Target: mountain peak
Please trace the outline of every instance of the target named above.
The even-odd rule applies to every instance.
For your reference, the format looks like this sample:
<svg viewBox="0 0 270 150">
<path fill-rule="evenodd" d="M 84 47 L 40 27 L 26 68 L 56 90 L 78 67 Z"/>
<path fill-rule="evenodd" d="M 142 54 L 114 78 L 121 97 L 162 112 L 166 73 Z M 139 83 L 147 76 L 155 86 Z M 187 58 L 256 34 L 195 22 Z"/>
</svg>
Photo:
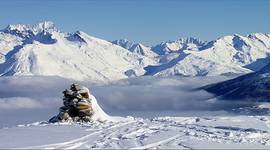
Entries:
<svg viewBox="0 0 270 150">
<path fill-rule="evenodd" d="M 112 43 L 120 46 L 131 51 L 133 51 L 133 48 L 132 47 L 140 45 L 138 44 L 140 43 L 136 43 L 125 38 L 123 39 L 121 39 L 112 41 Z"/>
<path fill-rule="evenodd" d="M 119 39 L 121 40 L 116 40 L 112 41 L 112 43 L 122 47 L 129 50 L 130 52 L 138 54 L 144 56 L 153 57 L 157 56 L 151 49 L 151 48 L 144 45 L 140 43 L 136 43 L 132 41 L 130 41 L 127 39 Z"/>
<path fill-rule="evenodd" d="M 45 22 L 41 22 L 36 25 L 35 24 L 36 28 L 38 28 L 44 30 L 48 30 L 52 29 L 53 30 L 57 30 L 55 24 L 51 21 L 43 21 Z"/>
<path fill-rule="evenodd" d="M 4 31 L 9 33 L 14 32 L 27 32 L 32 31 L 34 33 L 38 33 L 44 31 L 58 31 L 55 25 L 52 21 L 45 21 L 34 25 L 24 24 L 11 24 L 7 26 L 4 30 Z"/>
<path fill-rule="evenodd" d="M 112 41 L 113 44 L 119 45 L 127 49 L 130 49 L 135 43 L 137 45 L 139 43 L 136 43 L 125 38 L 123 39 L 121 39 Z"/>
<path fill-rule="evenodd" d="M 185 37 L 187 38 L 180 38 L 180 39 L 175 41 L 175 42 L 178 41 L 178 42 L 187 44 L 188 43 L 192 43 L 197 45 L 201 45 L 205 43 L 205 41 L 203 41 L 199 38 L 189 37 Z"/>
<path fill-rule="evenodd" d="M 164 42 L 161 43 L 153 47 L 152 48 L 154 52 L 160 55 L 164 55 L 173 52 L 178 52 L 184 50 L 198 50 L 198 49 L 206 44 L 206 41 L 203 41 L 198 38 L 188 37 L 186 38 L 181 38 L 177 40 L 172 41 L 172 40 Z"/>
</svg>

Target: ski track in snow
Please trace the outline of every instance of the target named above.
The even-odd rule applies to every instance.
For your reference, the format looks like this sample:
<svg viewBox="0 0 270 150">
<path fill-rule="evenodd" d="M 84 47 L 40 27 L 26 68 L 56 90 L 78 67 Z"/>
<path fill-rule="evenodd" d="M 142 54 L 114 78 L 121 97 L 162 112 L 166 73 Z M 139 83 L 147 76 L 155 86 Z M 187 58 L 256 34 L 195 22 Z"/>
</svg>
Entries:
<svg viewBox="0 0 270 150">
<path fill-rule="evenodd" d="M 160 141 L 155 143 L 153 143 L 139 147 L 130 148 L 133 149 L 146 149 L 153 148 L 162 144 L 167 143 L 176 139 L 180 137 L 180 136 L 184 136 L 182 134 L 178 134 L 176 135 L 171 137 Z"/>
<path fill-rule="evenodd" d="M 30 147 L 24 148 L 22 149 L 72 149 L 77 148 L 86 143 L 87 143 L 87 141 L 91 136 L 98 135 L 98 134 L 106 131 L 107 130 L 113 129 L 115 128 L 119 128 L 128 124 L 133 123 L 133 121 L 131 121 L 129 122 L 116 124 L 110 127 L 105 129 L 106 130 L 101 129 L 95 132 L 93 132 L 82 137 L 65 142 L 52 144 L 37 146 Z"/>
<path fill-rule="evenodd" d="M 104 125 L 99 129 L 94 129 L 90 126 L 86 126 L 84 129 L 86 133 L 91 132 L 81 137 L 69 141 L 52 144 L 43 145 L 28 147 L 25 149 L 76 149 L 80 148 L 87 149 L 94 149 L 92 148 L 101 149 L 117 149 L 121 148 L 136 149 L 175 148 L 187 149 L 206 148 L 266 148 L 270 148 L 270 141 L 269 118 L 268 116 L 262 117 L 240 116 L 242 117 L 210 117 L 206 118 L 188 117 L 165 117 L 150 119 L 146 119 L 136 118 L 130 121 L 114 123 L 108 125 Z M 198 144 L 203 142 L 203 145 L 208 147 L 202 147 Z"/>
</svg>

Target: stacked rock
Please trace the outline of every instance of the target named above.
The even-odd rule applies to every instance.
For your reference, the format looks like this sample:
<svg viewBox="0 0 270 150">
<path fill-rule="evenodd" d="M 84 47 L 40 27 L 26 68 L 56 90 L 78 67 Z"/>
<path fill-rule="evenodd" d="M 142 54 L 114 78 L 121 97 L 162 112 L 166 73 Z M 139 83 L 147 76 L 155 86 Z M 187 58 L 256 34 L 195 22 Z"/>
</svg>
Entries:
<svg viewBox="0 0 270 150">
<path fill-rule="evenodd" d="M 94 113 L 92 108 L 90 96 L 90 92 L 89 92 L 88 88 L 85 87 L 78 84 L 72 84 L 70 87 L 70 89 L 65 89 L 67 90 L 63 91 L 63 102 L 64 106 L 60 107 L 59 110 L 59 114 L 56 116 L 50 119 L 49 122 L 60 122 L 71 121 L 78 122 L 82 121 L 87 122 L 91 121 L 91 117 L 93 114 Z"/>
</svg>

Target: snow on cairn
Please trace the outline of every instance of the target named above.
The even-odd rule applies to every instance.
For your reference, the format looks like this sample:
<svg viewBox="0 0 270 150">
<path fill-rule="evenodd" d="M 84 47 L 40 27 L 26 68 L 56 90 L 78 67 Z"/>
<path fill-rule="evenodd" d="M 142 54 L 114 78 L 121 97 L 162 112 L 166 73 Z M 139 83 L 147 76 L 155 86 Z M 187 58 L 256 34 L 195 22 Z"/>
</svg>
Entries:
<svg viewBox="0 0 270 150">
<path fill-rule="evenodd" d="M 63 106 L 59 108 L 59 114 L 53 117 L 48 121 L 52 123 L 59 122 L 86 122 L 97 121 L 102 122 L 109 121 L 113 121 L 113 119 L 108 115 L 104 112 L 98 104 L 96 98 L 92 95 L 90 94 L 89 89 L 85 87 L 75 83 L 73 83 L 70 87 L 70 89 L 65 89 L 63 92 Z"/>
</svg>

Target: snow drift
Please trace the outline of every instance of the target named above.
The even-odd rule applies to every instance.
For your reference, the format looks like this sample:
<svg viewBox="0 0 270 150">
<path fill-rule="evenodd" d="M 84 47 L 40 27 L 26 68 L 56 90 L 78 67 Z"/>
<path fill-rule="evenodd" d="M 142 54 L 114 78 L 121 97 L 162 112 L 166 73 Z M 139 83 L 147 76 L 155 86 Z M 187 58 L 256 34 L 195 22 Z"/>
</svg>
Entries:
<svg viewBox="0 0 270 150">
<path fill-rule="evenodd" d="M 94 114 L 93 115 L 91 119 L 95 120 L 96 121 L 102 121 L 100 122 L 109 121 L 114 121 L 116 120 L 112 118 L 114 117 L 111 117 L 105 113 L 102 109 L 98 104 L 96 98 L 92 95 L 90 95 L 91 102 Z"/>
</svg>

